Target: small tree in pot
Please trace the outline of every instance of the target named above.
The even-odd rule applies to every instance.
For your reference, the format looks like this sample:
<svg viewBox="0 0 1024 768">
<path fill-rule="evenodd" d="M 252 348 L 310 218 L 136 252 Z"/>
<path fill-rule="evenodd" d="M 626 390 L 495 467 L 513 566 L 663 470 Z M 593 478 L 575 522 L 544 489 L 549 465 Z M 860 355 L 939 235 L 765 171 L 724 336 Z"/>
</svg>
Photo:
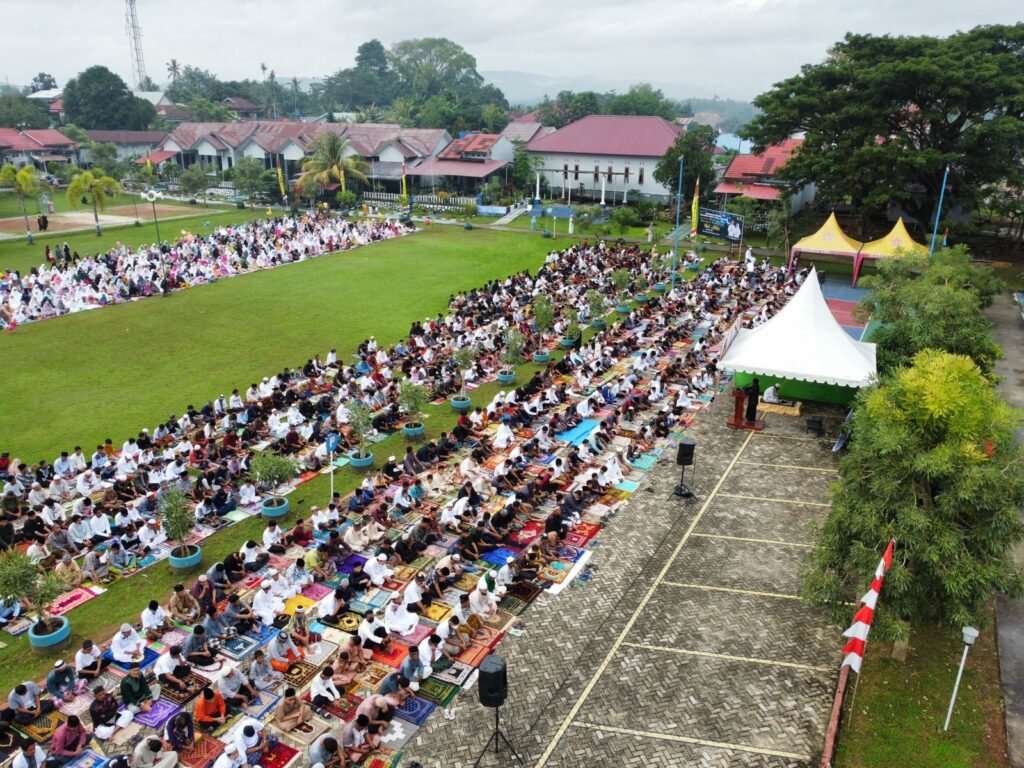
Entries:
<svg viewBox="0 0 1024 768">
<path fill-rule="evenodd" d="M 39 568 L 29 556 L 12 549 L 0 555 L 0 595 L 5 601 L 11 599 L 22 599 L 36 616 L 36 621 L 29 632 L 36 636 L 48 635 L 61 629 L 65 622 L 59 617 L 51 617 L 47 614 L 46 606 L 66 591 L 69 586 L 52 571 L 47 571 L 41 574 Z"/>
<path fill-rule="evenodd" d="M 251 465 L 251 471 L 255 478 L 258 485 L 265 485 L 270 494 L 270 498 L 263 502 L 263 510 L 278 510 L 284 506 L 287 512 L 287 500 L 275 491 L 281 485 L 295 477 L 298 469 L 298 463 L 292 458 L 266 452 L 259 452 L 254 454 Z"/>
<path fill-rule="evenodd" d="M 618 303 L 616 310 L 623 314 L 628 313 L 628 298 L 627 288 L 632 280 L 632 276 L 629 270 L 625 269 L 615 269 L 610 276 L 612 283 L 616 290 L 616 294 Z"/>
<path fill-rule="evenodd" d="M 407 379 L 402 379 L 399 384 L 398 395 L 398 403 L 409 421 L 403 426 L 403 432 L 409 437 L 418 437 L 423 435 L 425 430 L 422 420 L 424 410 L 429 400 L 429 394 L 425 388 Z"/>
<path fill-rule="evenodd" d="M 605 297 L 598 291 L 594 289 L 589 289 L 586 294 L 586 299 L 588 308 L 588 312 L 591 318 L 591 325 L 596 328 L 603 328 L 607 324 L 604 318 L 605 310 Z"/>
<path fill-rule="evenodd" d="M 163 528 L 168 538 L 172 541 L 177 542 L 177 546 L 171 550 L 172 568 L 174 559 L 184 560 L 194 557 L 196 553 L 201 551 L 199 545 L 185 543 L 195 529 L 195 513 L 189 500 L 183 491 L 175 487 L 166 490 L 161 497 L 159 503 L 159 511 Z"/>
<path fill-rule="evenodd" d="M 350 441 L 357 446 L 350 456 L 356 465 L 369 459 L 371 464 L 373 455 L 368 449 L 370 437 L 373 433 L 373 414 L 362 402 L 356 402 L 349 406 L 349 415 Z"/>
<path fill-rule="evenodd" d="M 465 391 L 466 380 L 464 372 L 470 369 L 478 356 L 477 348 L 470 346 L 458 348 L 451 356 L 451 360 L 459 374 L 459 394 L 452 398 L 451 402 L 454 409 L 464 411 L 470 408 L 471 402 Z"/>
<path fill-rule="evenodd" d="M 574 318 L 567 325 L 563 332 L 563 336 L 560 343 L 562 347 L 569 348 L 576 345 L 582 333 L 582 328 Z"/>
<path fill-rule="evenodd" d="M 550 360 L 550 354 L 544 345 L 544 336 L 549 333 L 554 324 L 554 310 L 551 300 L 548 296 L 541 294 L 534 299 L 533 306 L 533 312 L 534 324 L 540 337 L 540 347 L 533 355 L 534 362 L 545 363 Z"/>
<path fill-rule="evenodd" d="M 516 328 L 512 327 L 505 330 L 502 340 L 503 347 L 500 357 L 501 361 L 506 367 L 500 370 L 498 374 L 499 381 L 510 383 L 515 380 L 515 367 L 522 363 L 522 355 L 526 345 L 526 340 L 523 334 Z"/>
<path fill-rule="evenodd" d="M 636 293 L 635 297 L 637 301 L 643 303 L 648 301 L 648 297 L 646 291 L 648 287 L 648 279 L 643 275 L 638 275 L 634 282 Z"/>
</svg>

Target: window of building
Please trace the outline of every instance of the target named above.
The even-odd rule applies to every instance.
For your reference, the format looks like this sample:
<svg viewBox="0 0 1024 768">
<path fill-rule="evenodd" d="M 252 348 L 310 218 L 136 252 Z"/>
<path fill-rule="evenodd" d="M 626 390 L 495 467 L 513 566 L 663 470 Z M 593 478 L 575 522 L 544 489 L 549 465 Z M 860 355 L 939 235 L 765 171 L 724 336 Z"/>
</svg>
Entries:
<svg viewBox="0 0 1024 768">
<path fill-rule="evenodd" d="M 644 182 L 644 169 L 641 164 L 641 166 L 638 170 L 638 184 L 643 184 Z"/>
<path fill-rule="evenodd" d="M 574 167 L 573 180 L 578 182 L 579 178 L 579 165 L 575 163 Z"/>
<path fill-rule="evenodd" d="M 595 164 L 594 169 L 593 180 L 596 185 L 600 180 L 600 171 L 599 166 Z"/>
<path fill-rule="evenodd" d="M 607 181 L 609 182 L 613 181 L 613 168 L 610 164 L 607 168 Z"/>
</svg>

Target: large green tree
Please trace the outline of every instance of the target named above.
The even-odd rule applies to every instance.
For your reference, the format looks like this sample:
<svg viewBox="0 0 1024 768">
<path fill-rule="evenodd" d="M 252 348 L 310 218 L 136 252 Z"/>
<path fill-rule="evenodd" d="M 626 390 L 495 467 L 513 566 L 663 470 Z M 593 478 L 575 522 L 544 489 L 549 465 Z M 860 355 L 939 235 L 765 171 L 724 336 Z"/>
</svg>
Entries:
<svg viewBox="0 0 1024 768">
<path fill-rule="evenodd" d="M 683 192 L 685 197 L 691 197 L 698 177 L 702 196 L 709 194 L 711 182 L 714 180 L 713 155 L 717 135 L 714 129 L 708 126 L 698 126 L 679 135 L 656 166 L 653 177 L 673 193 L 677 192 L 679 177 L 679 160 L 683 157 Z"/>
<path fill-rule="evenodd" d="M 631 86 L 625 94 L 610 94 L 606 100 L 604 113 L 615 115 L 638 115 L 659 116 L 670 119 L 676 115 L 677 111 L 676 105 L 664 96 L 660 89 L 656 89 L 648 83 L 640 83 Z"/>
<path fill-rule="evenodd" d="M 302 173 L 295 187 L 301 192 L 310 192 L 316 188 L 326 188 L 329 184 L 340 183 L 343 192 L 347 189 L 347 180 L 354 179 L 364 184 L 369 184 L 367 176 L 371 169 L 369 164 L 361 157 L 351 151 L 350 141 L 333 132 L 324 132 L 315 138 L 311 144 L 312 156 L 302 165 Z"/>
<path fill-rule="evenodd" d="M 46 101 L 28 98 L 12 89 L 0 94 L 0 128 L 18 128 L 39 129 L 48 127 L 50 123 Z"/>
<path fill-rule="evenodd" d="M 853 612 L 849 604 L 867 590 L 881 553 L 890 539 L 896 539 L 895 553 L 875 615 L 874 632 L 884 638 L 905 637 L 908 626 L 939 623 L 957 632 L 962 625 L 984 625 L 990 600 L 998 592 L 1019 596 L 1023 582 L 1010 550 L 1024 535 L 1020 512 L 1024 499 L 1023 456 L 1012 434 L 1020 420 L 969 358 L 935 350 L 919 352 L 910 368 L 903 368 L 862 394 L 852 419 L 850 449 L 839 465 L 840 476 L 831 493 L 832 506 L 805 571 L 804 596 L 830 607 L 837 622 L 848 623 Z"/>
<path fill-rule="evenodd" d="M 155 117 L 155 108 L 148 101 L 135 97 L 121 78 L 107 68 L 97 65 L 86 69 L 66 84 L 63 93 L 63 102 L 67 120 L 86 129 L 123 129 L 144 130 Z"/>
<path fill-rule="evenodd" d="M 57 88 L 57 82 L 53 76 L 44 72 L 39 72 L 33 79 L 28 87 L 30 93 Z"/>
<path fill-rule="evenodd" d="M 546 97 L 538 108 L 538 119 L 544 125 L 559 128 L 590 115 L 597 114 L 601 111 L 601 96 L 593 91 L 574 92 L 566 90 L 558 93 L 554 102 Z"/>
<path fill-rule="evenodd" d="M 935 214 L 945 167 L 949 165 L 951 182 L 945 200 L 947 213 L 956 202 L 973 209 L 983 184 L 1000 179 L 1024 146 L 1024 24 L 983 26 L 942 39 L 927 36 L 899 37 L 851 34 L 832 47 L 824 63 L 804 66 L 800 73 L 781 82 L 754 100 L 761 112 L 742 131 L 759 149 L 802 132 L 805 140 L 798 153 L 782 169 L 779 176 L 797 183 L 815 182 L 819 198 L 829 204 L 852 203 L 863 215 L 898 203 L 920 221 L 931 221 Z"/>
</svg>

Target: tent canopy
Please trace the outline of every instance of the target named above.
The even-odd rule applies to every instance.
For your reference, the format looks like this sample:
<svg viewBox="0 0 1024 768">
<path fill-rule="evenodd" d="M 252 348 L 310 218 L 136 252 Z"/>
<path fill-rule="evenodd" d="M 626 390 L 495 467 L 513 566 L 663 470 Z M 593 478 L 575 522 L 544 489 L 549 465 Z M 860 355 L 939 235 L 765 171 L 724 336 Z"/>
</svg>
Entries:
<svg viewBox="0 0 1024 768">
<path fill-rule="evenodd" d="M 928 247 L 913 240 L 906 227 L 901 216 L 887 235 L 881 238 L 864 244 L 860 250 L 862 258 L 888 258 L 895 257 L 901 254 L 928 255 Z"/>
<path fill-rule="evenodd" d="M 876 349 L 874 344 L 856 341 L 846 333 L 832 314 L 822 295 L 816 271 L 812 270 L 799 290 L 777 315 L 761 326 L 751 329 L 741 329 L 719 364 L 728 371 L 749 373 L 795 380 L 861 388 L 869 385 L 876 374 Z"/>
<path fill-rule="evenodd" d="M 843 255 L 853 257 L 859 252 L 863 244 L 845 234 L 841 228 L 833 212 L 817 232 L 801 239 L 792 248 L 792 252 L 806 252 L 837 255 Z"/>
</svg>

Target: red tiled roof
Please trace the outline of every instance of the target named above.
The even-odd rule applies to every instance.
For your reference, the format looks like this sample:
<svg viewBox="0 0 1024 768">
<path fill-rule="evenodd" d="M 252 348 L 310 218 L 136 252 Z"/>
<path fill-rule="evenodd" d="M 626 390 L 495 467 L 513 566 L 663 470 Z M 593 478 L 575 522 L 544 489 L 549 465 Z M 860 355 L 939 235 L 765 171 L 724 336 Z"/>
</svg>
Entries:
<svg viewBox="0 0 1024 768">
<path fill-rule="evenodd" d="M 766 185 L 746 184 L 727 182 L 722 182 L 713 191 L 717 194 L 738 195 L 759 200 L 779 200 L 783 192 L 780 188 Z"/>
<path fill-rule="evenodd" d="M 77 148 L 78 144 L 71 139 L 54 129 L 41 129 L 39 130 L 28 130 L 22 133 L 40 145 L 47 148 Z"/>
<path fill-rule="evenodd" d="M 145 164 L 150 161 L 153 165 L 157 165 L 177 155 L 178 151 L 168 150 L 155 150 L 135 160 L 135 162 L 139 164 Z"/>
<path fill-rule="evenodd" d="M 465 154 L 471 153 L 487 154 L 502 137 L 500 134 L 470 134 L 462 138 L 453 140 L 447 147 L 438 154 L 438 159 L 458 160 Z"/>
<path fill-rule="evenodd" d="M 100 143 L 131 144 L 147 144 L 156 145 L 169 135 L 162 131 L 107 130 L 87 130 L 86 134 L 90 140 Z"/>
<path fill-rule="evenodd" d="M 673 144 L 682 128 L 660 117 L 648 116 L 625 116 L 591 115 L 568 125 L 546 136 L 533 139 L 527 147 L 529 151 L 555 153 L 645 157 L 662 157 L 667 149 Z"/>
<path fill-rule="evenodd" d="M 38 143 L 20 133 L 17 129 L 11 128 L 0 128 L 0 147 L 6 150 L 15 152 L 26 151 L 36 151 L 42 148 Z"/>
<path fill-rule="evenodd" d="M 527 122 L 522 120 L 518 120 L 508 124 L 500 133 L 512 142 L 528 142 L 536 138 L 542 137 L 554 132 L 554 128 L 544 126 L 538 122 Z"/>
<path fill-rule="evenodd" d="M 48 111 L 52 113 L 60 113 L 63 109 L 63 101 L 62 97 L 60 97 L 51 102 L 48 107 Z"/>
<path fill-rule="evenodd" d="M 226 97 L 220 102 L 225 106 L 231 109 L 246 111 L 260 111 L 261 107 L 241 97 Z"/>
<path fill-rule="evenodd" d="M 786 140 L 780 144 L 767 147 L 763 153 L 742 155 L 735 156 L 724 175 L 725 180 L 740 182 L 749 181 L 761 178 L 774 176 L 786 163 L 803 142 L 803 139 L 792 138 Z"/>
<path fill-rule="evenodd" d="M 433 159 L 428 159 L 412 169 L 407 169 L 407 175 L 418 176 L 446 176 L 470 178 L 483 178 L 507 165 L 509 161 L 487 160 L 481 162 Z"/>
</svg>

